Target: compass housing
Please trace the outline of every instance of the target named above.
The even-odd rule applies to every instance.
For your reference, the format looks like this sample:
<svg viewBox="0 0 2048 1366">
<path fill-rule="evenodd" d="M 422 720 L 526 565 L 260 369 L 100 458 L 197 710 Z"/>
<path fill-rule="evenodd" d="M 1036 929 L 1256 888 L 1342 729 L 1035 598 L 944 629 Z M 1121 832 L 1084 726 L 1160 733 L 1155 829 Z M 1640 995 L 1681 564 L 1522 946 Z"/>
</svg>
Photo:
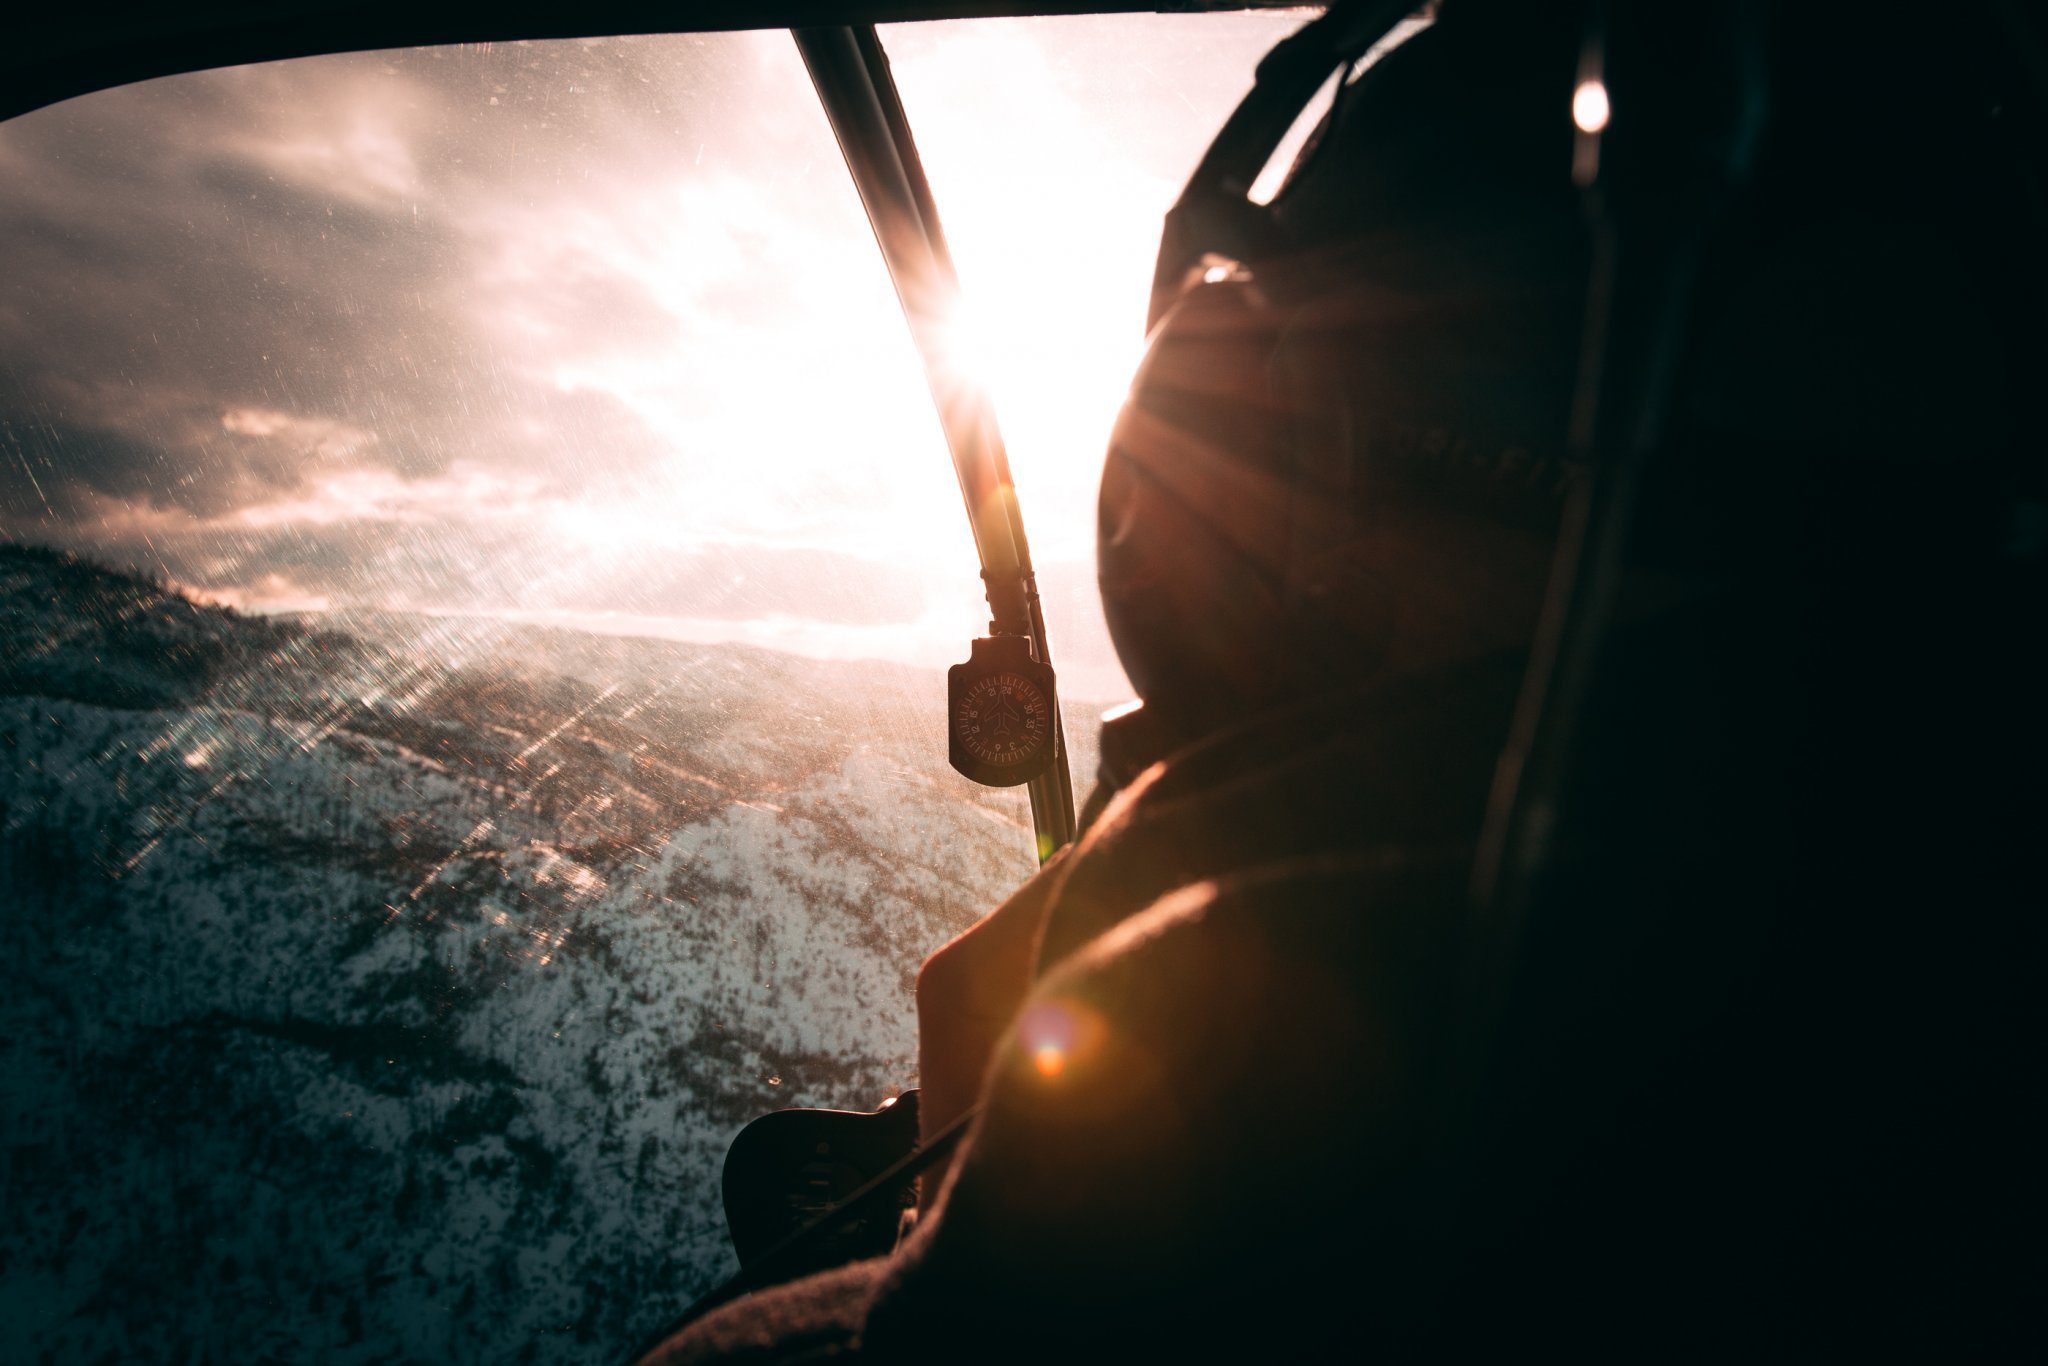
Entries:
<svg viewBox="0 0 2048 1366">
<path fill-rule="evenodd" d="M 969 660 L 948 670 L 948 724 L 949 760 L 955 771 L 984 786 L 1007 787 L 1023 784 L 1047 770 L 1055 756 L 1057 743 L 1055 675 L 1051 667 L 1034 658 L 1028 637 L 994 636 L 973 640 Z"/>
</svg>

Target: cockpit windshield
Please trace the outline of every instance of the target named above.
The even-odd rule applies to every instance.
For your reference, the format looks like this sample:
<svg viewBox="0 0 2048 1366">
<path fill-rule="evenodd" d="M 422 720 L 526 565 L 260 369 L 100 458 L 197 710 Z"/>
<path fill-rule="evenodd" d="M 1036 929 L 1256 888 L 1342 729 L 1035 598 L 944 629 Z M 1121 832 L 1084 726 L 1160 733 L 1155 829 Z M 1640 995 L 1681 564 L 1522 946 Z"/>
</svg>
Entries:
<svg viewBox="0 0 2048 1366">
<path fill-rule="evenodd" d="M 83 97 L 0 126 L 0 866 L 16 961 L 0 1005 L 0 1252 L 9 1267 L 9 1358 L 574 1359 L 619 1352 L 728 1268 L 715 1173 L 736 1127 L 781 1104 L 870 1107 L 915 1080 L 911 978 L 919 958 L 1005 895 L 1035 864 L 1022 792 L 976 789 L 945 766 L 943 669 L 987 626 L 973 549 L 919 361 L 840 153 L 786 32 L 428 48 L 316 58 L 173 77 Z M 1093 599 L 1092 497 L 1105 435 L 1137 354 L 1159 215 L 1290 16 L 1263 14 L 942 22 L 883 30 L 972 305 L 959 343 L 995 396 L 1034 541 L 1080 782 L 1092 774 L 1092 715 L 1126 690 Z"/>
</svg>

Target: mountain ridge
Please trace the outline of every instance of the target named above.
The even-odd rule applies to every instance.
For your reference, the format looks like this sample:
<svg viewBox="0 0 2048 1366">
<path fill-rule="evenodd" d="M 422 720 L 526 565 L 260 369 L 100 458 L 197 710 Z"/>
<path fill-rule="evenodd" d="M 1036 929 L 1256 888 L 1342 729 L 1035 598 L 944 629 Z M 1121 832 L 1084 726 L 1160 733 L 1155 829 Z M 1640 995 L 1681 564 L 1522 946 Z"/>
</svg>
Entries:
<svg viewBox="0 0 2048 1366">
<path fill-rule="evenodd" d="M 852 666 L 681 646 L 673 675 L 591 679 L 551 671 L 547 638 L 474 643 L 457 663 L 437 650 L 461 638 L 366 640 L 323 622 L 245 616 L 57 553 L 0 544 L 0 877 L 14 909 L 17 988 L 0 1007 L 4 1062 L 0 1346 L 9 1359 L 126 1355 L 358 1361 L 579 1360 L 619 1354 L 726 1270 L 717 1168 L 732 1131 L 762 1110 L 803 1103 L 870 1108 L 912 1078 L 914 965 L 1029 873 L 1028 828 L 1018 795 L 972 789 L 943 767 L 941 698 Z"/>
</svg>

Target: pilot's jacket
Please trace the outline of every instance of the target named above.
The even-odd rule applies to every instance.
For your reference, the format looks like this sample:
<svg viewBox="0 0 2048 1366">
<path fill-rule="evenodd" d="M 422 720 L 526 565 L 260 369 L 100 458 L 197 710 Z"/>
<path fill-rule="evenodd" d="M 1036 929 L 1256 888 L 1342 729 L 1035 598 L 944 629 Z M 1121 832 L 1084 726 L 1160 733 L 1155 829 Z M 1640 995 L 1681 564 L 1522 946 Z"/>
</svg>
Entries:
<svg viewBox="0 0 2048 1366">
<path fill-rule="evenodd" d="M 1152 766 L 1112 801 L 1064 864 L 1044 934 L 1044 975 L 989 1072 L 982 1112 L 941 1198 L 897 1254 L 736 1301 L 671 1342 L 669 1360 L 807 1360 L 850 1353 L 874 1360 L 1206 1357 L 1228 1347 L 1261 1358 L 1310 1351 L 1333 1332 L 1358 1341 L 1362 1314 L 1387 1318 L 1372 1335 L 1399 1334 L 1402 1280 L 1438 1280 L 1422 1268 L 1446 1207 L 1433 1129 L 1443 1124 L 1441 1088 L 1469 862 L 1521 666 L 1505 659 L 1302 704 L 1258 719 Z M 1363 1283 L 1392 1294 L 1392 1314 L 1357 1295 Z"/>
<path fill-rule="evenodd" d="M 2033 1228 L 2021 1173 L 2038 1171 L 2019 1021 L 2039 993 L 2017 906 L 2039 890 L 2026 813 L 2037 808 L 2041 724 L 2018 700 L 2034 678 L 2007 599 L 1900 580 L 1894 590 L 1796 598 L 1770 584 L 1627 629 L 1585 699 L 1572 780 L 1545 818 L 1557 855 L 1517 921 L 1474 919 L 1471 868 L 1523 668 L 1508 658 L 1382 683 L 1249 720 L 1145 771 L 1112 801 L 1065 865 L 1045 932 L 1047 968 L 986 1076 L 984 1107 L 935 1206 L 897 1253 L 734 1301 L 665 1348 L 670 1361 L 1137 1361 L 1572 1358 L 1614 1360 L 1890 1357 L 2003 1360 L 2035 1297 L 2005 1231 Z M 1905 623 L 1928 648 L 1872 668 L 1865 649 Z"/>
</svg>

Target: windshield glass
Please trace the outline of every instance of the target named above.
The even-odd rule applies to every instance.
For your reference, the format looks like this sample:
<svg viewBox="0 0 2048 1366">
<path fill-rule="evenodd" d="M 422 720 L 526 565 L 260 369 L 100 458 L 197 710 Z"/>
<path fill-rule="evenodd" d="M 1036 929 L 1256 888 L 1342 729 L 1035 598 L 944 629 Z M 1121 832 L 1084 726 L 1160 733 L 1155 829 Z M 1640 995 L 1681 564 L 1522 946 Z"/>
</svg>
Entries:
<svg viewBox="0 0 2048 1366">
<path fill-rule="evenodd" d="M 1104 627 L 1094 572 L 1095 499 L 1109 432 L 1143 348 L 1145 315 L 1162 220 L 1215 132 L 1247 88 L 1258 60 L 1305 15 L 1249 12 L 1199 15 L 1107 15 L 890 25 L 880 30 L 961 275 L 966 315 L 959 337 L 969 363 L 993 395 L 1027 521 L 1054 654 L 1066 696 L 1119 701 L 1130 691 Z"/>
<path fill-rule="evenodd" d="M 964 515 L 922 375 L 858 200 L 786 33 L 427 49 L 313 59 L 173 78 L 87 97 L 0 125 L 0 872 L 18 950 L 0 1033 L 0 1231 L 9 1360 L 120 1356 L 361 1361 L 612 1358 L 730 1270 L 716 1175 L 735 1129 L 789 1104 L 871 1108 L 914 1080 L 914 967 L 1032 869 L 1023 795 L 975 788 L 945 767 L 943 675 L 987 621 Z M 1270 43 L 1293 19 L 1131 19 L 921 26 L 888 33 L 971 298 L 985 290 L 991 371 L 1062 649 L 1077 783 L 1093 776 L 1091 713 L 1123 688 L 1092 611 L 1090 484 L 1135 348 L 1158 213 Z M 1144 81 L 1117 71 L 1122 50 L 1147 53 Z M 1030 105 L 1042 143 L 1000 120 Z"/>
</svg>

